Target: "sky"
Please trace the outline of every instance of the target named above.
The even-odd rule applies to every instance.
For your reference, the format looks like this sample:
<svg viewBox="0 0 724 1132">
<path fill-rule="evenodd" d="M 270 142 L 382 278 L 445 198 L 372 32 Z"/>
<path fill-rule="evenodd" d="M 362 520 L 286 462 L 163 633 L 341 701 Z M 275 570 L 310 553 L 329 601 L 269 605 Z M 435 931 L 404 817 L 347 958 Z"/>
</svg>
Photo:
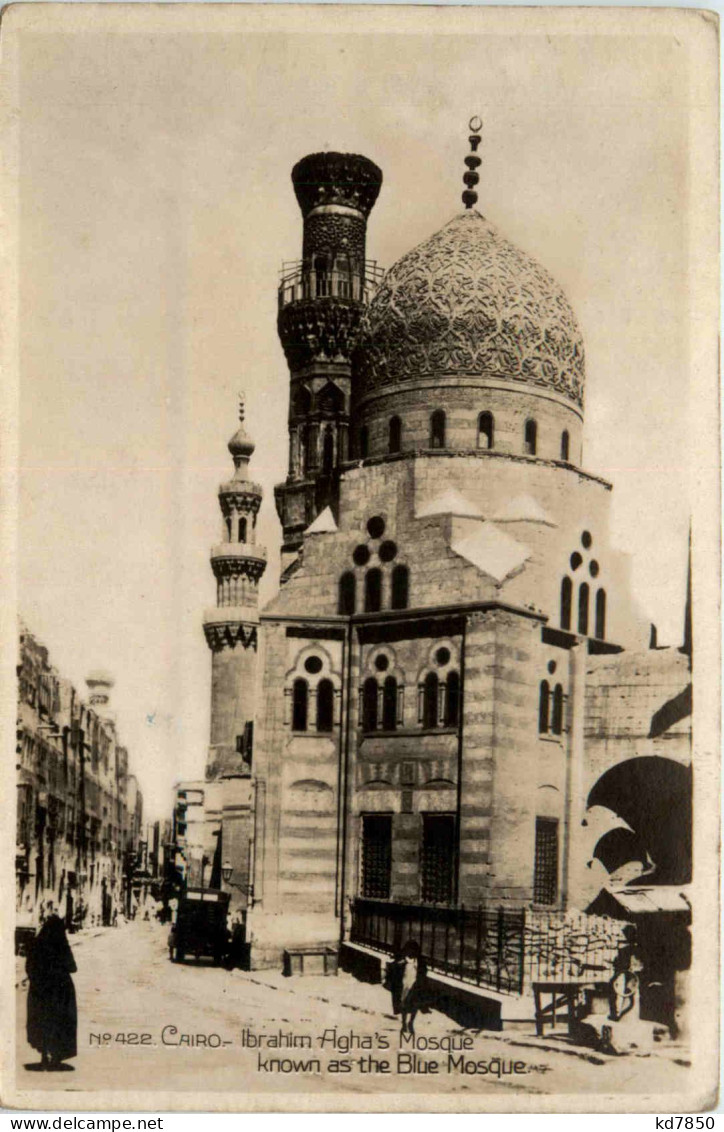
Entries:
<svg viewBox="0 0 724 1132">
<path fill-rule="evenodd" d="M 383 168 L 384 184 L 368 226 L 367 255 L 386 267 L 458 213 L 470 116 L 484 118 L 479 209 L 511 240 L 539 260 L 564 288 L 581 324 L 588 354 L 583 467 L 613 482 L 613 541 L 631 556 L 635 598 L 664 643 L 681 643 L 689 518 L 691 322 L 687 293 L 691 180 L 687 50 L 674 35 L 503 34 L 460 34 L 429 10 L 415 33 L 362 31 L 329 7 L 311 29 L 270 19 L 269 30 L 245 31 L 239 18 L 180 28 L 172 12 L 129 31 L 110 16 L 94 30 L 35 32 L 22 38 L 19 96 L 19 608 L 30 629 L 49 649 L 52 663 L 82 690 L 87 673 L 100 666 L 114 674 L 113 706 L 151 817 L 170 816 L 174 780 L 202 776 L 208 742 L 210 657 L 202 631 L 203 609 L 216 603 L 208 552 L 222 530 L 216 490 L 233 468 L 225 445 L 236 428 L 237 392 L 246 391 L 248 429 L 257 444 L 251 471 L 266 491 L 257 535 L 271 556 L 261 596 L 274 594 L 280 537 L 272 486 L 286 477 L 288 369 L 275 332 L 278 267 L 301 253 L 301 218 L 289 178 L 292 165 L 306 153 L 328 149 L 364 153 Z"/>
</svg>

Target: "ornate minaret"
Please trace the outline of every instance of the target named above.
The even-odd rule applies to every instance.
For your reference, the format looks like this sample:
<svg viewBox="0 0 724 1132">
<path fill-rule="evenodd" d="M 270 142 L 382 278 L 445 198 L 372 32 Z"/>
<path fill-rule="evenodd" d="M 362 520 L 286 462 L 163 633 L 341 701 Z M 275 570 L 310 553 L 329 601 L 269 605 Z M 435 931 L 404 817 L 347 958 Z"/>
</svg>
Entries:
<svg viewBox="0 0 724 1132">
<path fill-rule="evenodd" d="M 382 173 L 374 163 L 362 156 L 329 152 L 310 155 L 298 162 L 292 170 L 293 187 L 304 218 L 302 260 L 283 264 L 279 295 L 278 331 L 287 358 L 291 380 L 289 415 L 289 468 L 286 483 L 275 488 L 277 508 L 283 528 L 283 568 L 292 561 L 301 544 L 303 531 L 328 504 L 336 511 L 339 468 L 349 457 L 348 440 L 351 358 L 363 306 L 381 274 L 375 264 L 365 260 L 366 222 L 381 187 Z"/>
<path fill-rule="evenodd" d="M 225 774 L 250 773 L 254 710 L 255 674 L 258 640 L 258 584 L 266 566 L 266 549 L 256 545 L 255 527 L 262 498 L 262 488 L 248 479 L 248 467 L 254 446 L 244 427 L 244 400 L 240 398 L 239 416 L 240 426 L 228 444 L 235 468 L 232 480 L 220 485 L 218 496 L 223 519 L 223 541 L 211 549 L 211 563 L 217 584 L 217 608 L 204 611 L 204 630 L 207 642 L 212 651 L 212 677 L 210 745 L 206 771 L 207 781 Z"/>
</svg>

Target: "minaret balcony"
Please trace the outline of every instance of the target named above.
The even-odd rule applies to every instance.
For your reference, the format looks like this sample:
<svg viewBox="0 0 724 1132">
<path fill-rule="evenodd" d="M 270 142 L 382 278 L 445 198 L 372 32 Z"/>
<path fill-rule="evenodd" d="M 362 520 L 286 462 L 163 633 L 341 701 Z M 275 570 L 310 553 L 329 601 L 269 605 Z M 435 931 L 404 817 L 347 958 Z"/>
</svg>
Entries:
<svg viewBox="0 0 724 1132">
<path fill-rule="evenodd" d="M 257 562 L 265 566 L 267 561 L 267 553 L 265 548 L 247 543 L 222 543 L 212 547 L 211 552 L 211 559 L 212 563 L 218 560 L 226 559 L 234 561 L 248 560 L 252 562 Z"/>
<path fill-rule="evenodd" d="M 365 304 L 369 302 L 382 280 L 385 271 L 374 260 L 365 260 L 363 273 L 353 270 L 340 270 L 336 268 L 326 271 L 315 269 L 301 261 L 285 261 L 280 270 L 280 281 L 278 294 L 279 310 L 283 309 L 292 303 L 327 298 L 336 298 Z"/>
</svg>

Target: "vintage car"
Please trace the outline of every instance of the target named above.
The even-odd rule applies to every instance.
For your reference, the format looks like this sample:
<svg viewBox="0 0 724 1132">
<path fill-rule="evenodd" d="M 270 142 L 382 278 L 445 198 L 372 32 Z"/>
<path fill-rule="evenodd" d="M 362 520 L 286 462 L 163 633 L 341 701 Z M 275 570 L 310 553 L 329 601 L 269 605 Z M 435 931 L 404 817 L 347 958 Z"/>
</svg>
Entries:
<svg viewBox="0 0 724 1132">
<path fill-rule="evenodd" d="M 230 894 L 216 889 L 188 888 L 179 900 L 177 918 L 169 938 L 169 953 L 172 960 L 182 962 L 185 957 L 193 955 L 197 959 L 203 956 L 211 956 L 217 966 L 226 959 L 229 943 L 229 932 L 227 926 L 227 917 Z"/>
</svg>

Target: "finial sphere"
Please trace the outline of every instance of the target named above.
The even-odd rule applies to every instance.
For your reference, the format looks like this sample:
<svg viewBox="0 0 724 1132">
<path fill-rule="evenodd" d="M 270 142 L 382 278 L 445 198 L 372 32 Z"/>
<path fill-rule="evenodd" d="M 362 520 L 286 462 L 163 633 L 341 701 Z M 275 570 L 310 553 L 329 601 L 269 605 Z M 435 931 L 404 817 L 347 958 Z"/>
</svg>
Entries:
<svg viewBox="0 0 724 1132">
<path fill-rule="evenodd" d="M 473 116 L 469 122 L 469 129 L 473 132 L 478 133 L 482 128 L 483 124 L 482 119 L 478 116 Z"/>
</svg>

